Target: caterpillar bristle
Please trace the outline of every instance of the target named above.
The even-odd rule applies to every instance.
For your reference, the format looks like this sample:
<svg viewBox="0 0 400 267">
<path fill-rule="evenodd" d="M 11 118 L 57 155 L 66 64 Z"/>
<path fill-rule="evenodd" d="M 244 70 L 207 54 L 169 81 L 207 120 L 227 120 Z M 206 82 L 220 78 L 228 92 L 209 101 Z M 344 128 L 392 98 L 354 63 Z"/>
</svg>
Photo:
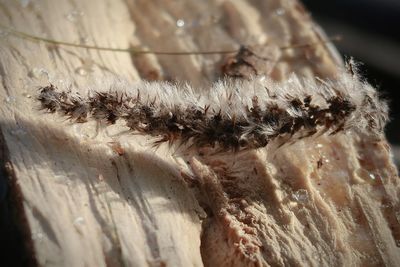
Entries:
<svg viewBox="0 0 400 267">
<path fill-rule="evenodd" d="M 327 132 L 332 135 L 348 130 L 355 130 L 370 134 L 380 135 L 387 120 L 387 105 L 379 99 L 375 90 L 369 85 L 352 75 L 343 72 L 336 80 L 327 81 L 304 79 L 294 76 L 289 81 L 277 83 L 267 79 L 254 78 L 248 81 L 231 80 L 218 82 L 208 90 L 203 90 L 204 94 L 197 94 L 193 89 L 167 83 L 152 83 L 144 82 L 129 89 L 114 88 L 107 91 L 96 91 L 87 97 L 69 92 L 59 92 L 55 86 L 51 85 L 41 88 L 38 98 L 42 108 L 52 112 L 60 111 L 71 120 L 77 122 L 84 122 L 90 119 L 114 124 L 118 120 L 124 120 L 128 128 L 137 133 L 158 137 L 155 146 L 166 142 L 172 145 L 177 143 L 198 147 L 211 147 L 226 151 L 237 151 L 263 147 L 278 137 L 286 136 L 299 139 Z"/>
</svg>

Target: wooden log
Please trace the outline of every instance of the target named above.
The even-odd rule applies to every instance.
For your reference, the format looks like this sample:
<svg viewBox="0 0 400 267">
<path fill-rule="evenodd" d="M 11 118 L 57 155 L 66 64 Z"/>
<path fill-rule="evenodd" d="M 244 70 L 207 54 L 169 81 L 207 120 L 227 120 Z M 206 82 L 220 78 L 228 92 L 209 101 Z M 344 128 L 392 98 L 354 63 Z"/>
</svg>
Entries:
<svg viewBox="0 0 400 267">
<path fill-rule="evenodd" d="M 18 209 L 16 223 L 27 254 L 24 263 L 43 266 L 286 266 L 396 266 L 400 260 L 400 185 L 387 142 L 383 139 L 377 141 L 363 135 L 342 133 L 301 140 L 277 150 L 267 148 L 240 153 L 209 154 L 205 151 L 179 154 L 165 146 L 154 149 L 148 136 L 121 134 L 122 124 L 99 130 L 95 123 L 75 124 L 40 110 L 36 97 L 38 88 L 51 83 L 64 88 L 71 86 L 83 95 L 89 90 L 115 83 L 121 76 L 129 82 L 137 82 L 142 79 L 188 82 L 197 88 L 207 87 L 223 76 L 227 65 L 236 60 L 224 54 L 176 56 L 110 52 L 37 43 L 21 38 L 2 29 L 0 52 L 0 105 L 3 158 L 10 187 L 9 196 L 15 201 L 12 207 Z M 108 47 L 137 47 L 161 51 L 206 51 L 239 49 L 240 45 L 267 44 L 263 48 L 253 47 L 257 54 L 269 59 L 262 63 L 249 59 L 257 72 L 247 68 L 233 69 L 241 74 L 267 75 L 278 81 L 287 79 L 292 72 L 305 77 L 334 78 L 342 64 L 332 45 L 322 42 L 326 38 L 298 1 L 279 0 L 259 1 L 123 1 L 119 0 L 87 1 L 46 1 L 6 1 L 1 3 L 0 24 L 51 39 Z M 312 44 L 298 49 L 281 49 L 298 44 Z"/>
</svg>

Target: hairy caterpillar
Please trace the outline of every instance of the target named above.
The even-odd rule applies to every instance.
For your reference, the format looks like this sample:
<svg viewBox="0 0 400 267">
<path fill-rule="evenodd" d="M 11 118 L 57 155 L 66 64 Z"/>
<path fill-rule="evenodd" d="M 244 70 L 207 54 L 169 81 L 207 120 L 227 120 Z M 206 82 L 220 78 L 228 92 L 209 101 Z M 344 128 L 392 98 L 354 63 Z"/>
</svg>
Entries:
<svg viewBox="0 0 400 267">
<path fill-rule="evenodd" d="M 348 74 L 344 71 L 331 81 L 303 79 L 294 75 L 286 81 L 278 83 L 264 77 L 255 76 L 247 80 L 226 80 L 215 83 L 211 88 L 204 90 L 195 90 L 189 86 L 179 86 L 175 84 L 161 82 L 155 83 L 142 82 L 129 88 L 112 88 L 106 92 L 94 92 L 86 97 L 64 91 L 60 92 L 52 85 L 41 88 L 38 98 L 43 108 L 51 112 L 60 111 L 76 122 L 84 122 L 90 118 L 112 124 L 121 119 L 126 121 L 126 125 L 134 132 L 160 137 L 157 143 L 165 142 L 187 144 L 197 147 L 207 146 L 234 151 L 264 147 L 272 140 L 286 136 L 300 138 L 325 133 L 334 134 L 343 130 L 361 131 L 370 135 L 380 135 L 388 118 L 386 104 L 380 100 L 375 90 L 368 84 L 360 80 L 351 68 Z M 240 56 L 244 53 L 254 55 L 250 50 L 242 47 L 238 50 L 222 51 L 176 52 L 151 51 L 136 49 L 114 49 L 73 44 L 38 37 L 8 28 L 14 35 L 27 39 L 63 45 L 118 52 L 129 52 L 140 55 L 150 53 L 164 55 L 179 55 L 236 53 Z M 234 69 L 229 69 L 225 74 L 238 78 L 246 78 Z M 313 44 L 299 44 L 291 48 L 307 47 Z M 290 47 L 280 47 L 285 50 Z M 257 75 L 257 69 L 253 74 Z"/>
<path fill-rule="evenodd" d="M 311 80 L 292 75 L 288 80 L 278 83 L 264 77 L 254 77 L 249 80 L 225 80 L 215 83 L 210 89 L 196 90 L 187 85 L 181 86 L 164 82 L 141 82 L 128 88 L 121 88 L 117 86 L 106 91 L 96 91 L 85 97 L 65 91 L 60 92 L 52 85 L 41 88 L 38 98 L 43 108 L 51 112 L 59 111 L 75 122 L 84 122 L 90 119 L 112 123 L 122 119 L 132 131 L 161 138 L 156 143 L 165 142 L 187 144 L 196 147 L 216 147 L 221 150 L 236 151 L 264 147 L 272 140 L 286 136 L 301 138 L 324 133 L 333 134 L 347 129 L 375 136 L 380 136 L 388 118 L 386 103 L 380 100 L 375 89 L 359 79 L 358 75 L 343 71 L 335 80 L 324 81 L 317 79 Z"/>
</svg>

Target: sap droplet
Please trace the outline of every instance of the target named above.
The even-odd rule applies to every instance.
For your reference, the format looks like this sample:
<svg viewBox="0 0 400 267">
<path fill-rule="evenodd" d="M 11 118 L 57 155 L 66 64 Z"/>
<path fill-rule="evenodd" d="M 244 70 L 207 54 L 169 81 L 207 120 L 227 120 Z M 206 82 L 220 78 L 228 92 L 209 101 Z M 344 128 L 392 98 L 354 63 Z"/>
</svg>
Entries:
<svg viewBox="0 0 400 267">
<path fill-rule="evenodd" d="M 73 186 L 73 181 L 71 181 L 71 177 L 67 177 L 63 175 L 55 175 L 54 177 L 54 181 L 58 183 L 63 186 L 69 187 Z"/>
<path fill-rule="evenodd" d="M 317 260 L 315 261 L 320 261 L 320 254 L 316 252 L 313 252 L 312 255 L 313 259 Z"/>
<path fill-rule="evenodd" d="M 263 75 L 259 77 L 259 81 L 262 82 L 264 82 L 266 80 L 266 76 L 264 75 Z"/>
<path fill-rule="evenodd" d="M 76 73 L 82 76 L 86 76 L 88 74 L 87 70 L 83 67 L 78 67 L 75 71 Z"/>
<path fill-rule="evenodd" d="M 104 180 L 104 176 L 101 174 L 99 174 L 97 178 L 99 180 L 97 181 L 103 182 Z"/>
<path fill-rule="evenodd" d="M 41 241 L 43 240 L 44 236 L 45 235 L 41 232 L 33 232 L 32 235 L 32 239 L 40 242 Z"/>
<path fill-rule="evenodd" d="M 5 102 L 9 104 L 14 103 L 16 101 L 15 97 L 11 96 L 7 96 L 5 99 Z"/>
<path fill-rule="evenodd" d="M 85 224 L 85 221 L 83 217 L 80 216 L 76 218 L 73 222 L 74 225 L 81 225 Z"/>
<path fill-rule="evenodd" d="M 80 18 L 84 16 L 84 13 L 82 11 L 74 10 L 72 11 L 68 14 L 66 16 L 67 20 L 71 22 L 77 22 Z"/>
<path fill-rule="evenodd" d="M 180 28 L 184 27 L 185 25 L 185 21 L 182 19 L 178 19 L 176 22 L 176 26 Z"/>
<path fill-rule="evenodd" d="M 82 76 L 86 76 L 89 73 L 94 71 L 93 67 L 94 65 L 93 60 L 89 58 L 85 58 L 87 59 L 82 60 L 82 65 L 80 67 L 76 68 L 75 72 L 80 75 Z"/>
<path fill-rule="evenodd" d="M 323 146 L 323 145 L 319 143 L 315 146 L 318 148 L 322 148 Z"/>
<path fill-rule="evenodd" d="M 374 174 L 370 173 L 369 172 L 369 177 L 373 180 L 377 179 L 376 178 L 376 176 Z"/>
<path fill-rule="evenodd" d="M 23 92 L 25 93 L 22 93 L 23 96 L 27 98 L 31 98 L 32 96 L 30 94 Z"/>
<path fill-rule="evenodd" d="M 36 68 L 36 67 L 32 69 L 28 74 L 29 77 L 32 78 L 40 78 L 45 75 L 46 75 L 48 79 L 49 78 L 49 74 L 47 70 L 44 68 Z"/>
<path fill-rule="evenodd" d="M 276 15 L 281 16 L 285 14 L 286 12 L 287 11 L 283 8 L 279 8 L 275 11 Z"/>
<path fill-rule="evenodd" d="M 300 189 L 298 190 L 292 194 L 292 198 L 296 201 L 303 204 L 308 202 L 309 200 L 309 195 L 307 190 L 303 189 Z"/>
</svg>

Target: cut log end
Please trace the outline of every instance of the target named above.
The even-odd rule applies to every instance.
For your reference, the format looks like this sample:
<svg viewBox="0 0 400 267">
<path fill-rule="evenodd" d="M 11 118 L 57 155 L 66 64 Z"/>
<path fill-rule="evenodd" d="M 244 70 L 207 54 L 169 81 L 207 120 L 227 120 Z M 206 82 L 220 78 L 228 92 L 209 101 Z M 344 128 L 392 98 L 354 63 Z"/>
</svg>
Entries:
<svg viewBox="0 0 400 267">
<path fill-rule="evenodd" d="M 56 4 L 51 0 L 1 3 L 0 24 L 34 34 L 66 41 L 82 40 L 97 46 L 140 47 L 156 51 L 200 51 L 231 50 L 245 45 L 236 56 L 218 54 L 178 56 L 115 53 L 31 42 L 12 35 L 0 36 L 0 103 L 3 159 L 7 164 L 7 176 L 12 185 L 9 192 L 12 208 L 21 212 L 16 222 L 26 227 L 17 229 L 28 257 L 24 263 L 43 266 L 289 266 L 396 266 L 400 260 L 400 185 L 387 142 L 381 134 L 372 134 L 368 127 L 381 130 L 386 119 L 386 106 L 375 101 L 374 90 L 367 90 L 369 98 L 358 97 L 356 110 L 346 103 L 335 109 L 322 92 L 290 101 L 272 100 L 278 92 L 269 92 L 268 99 L 279 102 L 280 109 L 290 113 L 293 120 L 272 116 L 268 123 L 272 128 L 251 131 L 254 140 L 260 132 L 272 134 L 271 129 L 281 133 L 265 144 L 245 150 L 214 149 L 211 144 L 229 142 L 216 134 L 206 146 L 170 146 L 165 143 L 153 148 L 154 136 L 172 129 L 189 140 L 200 129 L 190 125 L 192 133 L 178 123 L 178 119 L 152 109 L 153 124 L 143 125 L 144 120 L 134 121 L 136 129 L 147 129 L 139 135 L 125 132 L 119 119 L 120 113 L 110 112 L 110 101 L 98 101 L 103 113 L 93 113 L 89 102 L 80 106 L 61 95 L 52 102 L 47 96 L 43 106 L 51 111 L 63 107 L 66 114 L 86 124 L 76 124 L 38 110 L 37 89 L 52 84 L 76 90 L 82 101 L 90 90 L 122 84 L 120 76 L 132 83 L 142 84 L 142 80 L 175 81 L 181 89 L 186 81 L 193 87 L 192 96 L 199 96 L 221 77 L 229 76 L 252 81 L 254 75 L 266 76 L 270 82 L 290 83 L 292 72 L 308 81 L 334 80 L 344 65 L 299 1 L 186 1 L 182 2 L 128 1 L 64 1 Z M 251 110 L 242 109 L 242 118 L 228 112 L 230 98 L 227 94 L 222 102 L 214 101 L 214 106 L 201 106 L 209 114 L 217 116 L 220 108 L 225 120 L 230 122 L 230 138 L 239 132 L 238 119 L 251 117 L 251 125 L 265 117 L 265 108 L 255 96 L 241 98 Z M 292 138 L 314 123 L 322 122 L 330 131 L 311 132 Z M 114 123 L 106 127 L 92 122 L 87 114 Z M 320 118 L 304 119 L 315 115 L 310 110 L 318 101 Z M 215 117 L 206 130 L 220 132 Z M 164 99 L 146 99 L 158 107 L 166 104 Z M 355 125 L 351 122 L 362 124 L 363 131 L 346 131 Z M 346 124 L 329 124 L 337 118 L 346 118 Z M 346 93 L 354 95 L 360 92 L 347 87 Z M 273 128 L 275 119 L 287 122 Z M 201 102 L 190 99 L 191 106 L 200 106 Z M 136 114 L 146 118 L 150 113 L 144 111 Z M 177 115 L 177 105 L 169 113 Z M 245 95 L 239 85 L 235 90 Z"/>
</svg>

